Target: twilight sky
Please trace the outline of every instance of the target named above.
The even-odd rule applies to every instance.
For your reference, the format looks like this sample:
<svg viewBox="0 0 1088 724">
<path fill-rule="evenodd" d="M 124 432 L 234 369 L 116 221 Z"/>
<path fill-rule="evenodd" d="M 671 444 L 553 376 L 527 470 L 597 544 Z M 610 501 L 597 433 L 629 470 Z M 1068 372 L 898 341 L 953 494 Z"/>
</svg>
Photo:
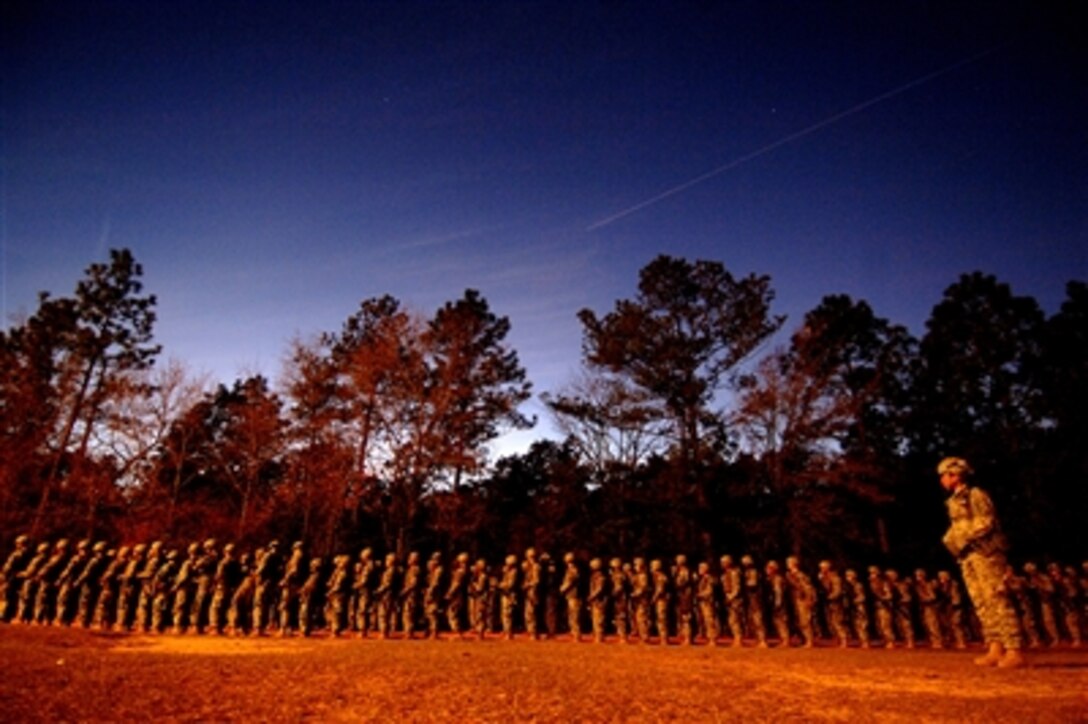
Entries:
<svg viewBox="0 0 1088 724">
<path fill-rule="evenodd" d="M 145 268 L 146 289 L 159 298 L 157 336 L 165 352 L 224 382 L 256 370 L 276 379 L 289 338 L 338 329 L 363 299 L 389 293 L 425 313 L 475 287 L 513 324 L 512 340 L 538 392 L 557 390 L 579 366 L 581 331 L 575 313 L 585 306 L 602 313 L 635 291 L 638 270 L 659 253 L 722 261 L 734 274 L 769 273 L 789 329 L 827 293 L 845 293 L 868 300 L 878 313 L 921 333 L 930 309 L 960 273 L 982 269 L 1055 311 L 1067 280 L 1088 278 L 1088 47 L 1082 26 L 1051 3 L 969 2 L 457 2 L 60 2 L 17 0 L 0 8 L 0 223 L 4 320 L 33 311 L 38 290 L 69 295 L 84 269 L 114 247 L 129 247 Z"/>
</svg>

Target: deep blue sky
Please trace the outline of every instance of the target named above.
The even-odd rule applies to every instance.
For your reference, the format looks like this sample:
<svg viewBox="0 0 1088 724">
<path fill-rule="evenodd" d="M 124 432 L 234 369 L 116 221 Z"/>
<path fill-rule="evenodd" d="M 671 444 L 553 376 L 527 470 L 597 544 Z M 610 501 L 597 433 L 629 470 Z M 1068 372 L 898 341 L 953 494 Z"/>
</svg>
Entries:
<svg viewBox="0 0 1088 724">
<path fill-rule="evenodd" d="M 769 273 L 790 327 L 826 293 L 850 293 L 919 334 L 929 311 L 959 274 L 981 268 L 1055 310 L 1068 279 L 1088 277 L 1088 54 L 1082 27 L 1054 3 L 840 2 L 328 2 L 42 2 L 5 2 L 2 12 L 2 160 L 3 308 L 8 317 L 33 310 L 39 289 L 67 295 L 85 268 L 112 247 L 130 247 L 145 267 L 147 289 L 159 297 L 158 339 L 172 355 L 224 382 L 256 370 L 277 378 L 289 337 L 337 329 L 363 299 L 387 293 L 426 313 L 476 287 L 513 323 L 512 340 L 538 391 L 557 390 L 578 367 L 581 331 L 574 314 L 585 306 L 603 312 L 635 290 L 638 270 L 659 253 L 720 260 L 735 274 Z M 769 151 L 602 226 L 602 221 L 769 145 Z M 777 142 L 937 71 L 946 71 L 781 146 Z"/>
</svg>

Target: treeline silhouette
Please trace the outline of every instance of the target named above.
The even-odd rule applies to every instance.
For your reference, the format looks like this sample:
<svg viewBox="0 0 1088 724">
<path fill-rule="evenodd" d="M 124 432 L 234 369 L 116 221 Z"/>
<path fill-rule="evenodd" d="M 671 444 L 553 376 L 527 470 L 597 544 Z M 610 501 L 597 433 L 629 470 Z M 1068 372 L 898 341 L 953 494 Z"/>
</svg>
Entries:
<svg viewBox="0 0 1088 724">
<path fill-rule="evenodd" d="M 154 342 L 155 297 L 143 291 L 141 267 L 128 250 L 114 250 L 107 262 L 91 264 L 70 297 L 40 296 L 37 311 L 0 335 L 0 548 L 22 532 L 39 539 L 65 535 L 119 541 L 160 539 L 178 545 L 210 536 L 248 546 L 273 538 L 303 541 L 319 556 L 362 548 L 464 551 L 491 559 L 530 547 L 617 556 L 743 553 L 912 565 L 947 561 L 938 544 L 946 520 L 933 467 L 947 453 L 968 457 L 995 500 L 1018 555 L 1069 558 L 1085 554 L 1084 516 L 1088 508 L 1088 298 L 1084 281 L 1071 281 L 1061 308 L 1051 315 L 989 274 L 969 273 L 954 281 L 935 305 L 920 339 L 848 295 L 828 296 L 802 319 L 782 345 L 769 346 L 786 321 L 772 313 L 774 291 L 767 276 L 735 277 L 719 263 L 660 256 L 642 269 L 636 294 L 602 315 L 583 309 L 583 370 L 576 380 L 541 396 L 565 439 L 540 439 L 524 453 L 491 460 L 488 447 L 504 432 L 533 426 L 520 410 L 532 387 L 508 338 L 509 324 L 473 289 L 427 316 L 411 313 L 390 296 L 365 300 L 338 330 L 292 343 L 282 377 L 275 385 L 260 375 L 212 385 L 177 362 L 156 362 L 163 350 Z"/>
</svg>

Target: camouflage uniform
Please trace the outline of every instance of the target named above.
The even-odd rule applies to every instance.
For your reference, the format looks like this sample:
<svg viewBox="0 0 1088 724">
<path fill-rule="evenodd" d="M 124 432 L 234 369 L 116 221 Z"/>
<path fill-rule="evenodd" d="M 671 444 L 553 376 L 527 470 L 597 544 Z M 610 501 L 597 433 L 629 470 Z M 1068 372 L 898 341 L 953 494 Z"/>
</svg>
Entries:
<svg viewBox="0 0 1088 724">
<path fill-rule="evenodd" d="M 461 635 L 463 623 L 462 619 L 466 596 L 468 580 L 468 568 L 469 556 L 463 552 L 458 554 L 451 573 L 445 596 L 447 623 L 451 632 L 456 635 Z"/>
<path fill-rule="evenodd" d="M 770 560 L 766 565 L 766 578 L 770 596 L 771 617 L 778 637 L 782 646 L 789 646 L 791 642 L 787 607 L 788 583 L 785 577 L 780 572 L 778 563 Z"/>
<path fill-rule="evenodd" d="M 231 596 L 231 601 L 227 616 L 227 632 L 232 635 L 238 635 L 251 628 L 251 614 L 253 610 L 253 601 L 257 585 L 254 561 L 259 560 L 264 554 L 263 549 L 257 549 L 253 555 L 246 553 L 239 558 L 241 573 L 240 581 Z"/>
<path fill-rule="evenodd" d="M 665 571 L 660 560 L 651 561 L 651 570 L 652 600 L 656 630 L 659 644 L 667 644 L 669 635 L 669 623 L 668 619 L 671 600 L 670 581 L 668 575 Z"/>
<path fill-rule="evenodd" d="M 853 569 L 847 569 L 845 573 L 844 596 L 849 612 L 849 617 L 853 631 L 862 648 L 870 648 L 869 623 L 869 616 L 867 607 L 868 595 L 864 586 Z"/>
<path fill-rule="evenodd" d="M 417 626 L 422 581 L 418 552 L 412 551 L 407 558 L 400 589 L 399 603 L 400 607 L 402 627 L 406 638 L 411 638 Z"/>
<path fill-rule="evenodd" d="M 934 581 L 929 580 L 924 569 L 915 570 L 914 583 L 914 593 L 919 606 L 923 626 L 926 631 L 927 640 L 932 648 L 943 648 L 943 639 L 938 612 L 939 602 L 938 587 Z"/>
<path fill-rule="evenodd" d="M 161 633 L 169 623 L 169 613 L 171 609 L 171 592 L 177 568 L 176 560 L 177 556 L 176 551 L 171 550 L 166 553 L 165 558 L 155 575 L 152 582 L 153 592 L 151 633 Z"/>
<path fill-rule="evenodd" d="M 426 586 L 424 593 L 424 613 L 428 623 L 428 637 L 436 638 L 439 632 L 442 613 L 442 600 L 441 588 L 444 571 L 439 553 L 434 552 L 427 563 L 428 571 Z"/>
<path fill-rule="evenodd" d="M 565 566 L 563 579 L 560 585 L 559 592 L 565 599 L 568 625 L 568 629 L 574 641 L 579 641 L 581 632 L 580 624 L 581 606 L 580 583 L 580 572 L 573 553 L 567 553 L 564 557 Z"/>
<path fill-rule="evenodd" d="M 537 602 L 535 619 L 539 623 L 541 607 L 543 611 L 543 631 L 546 636 L 554 638 L 559 633 L 559 619 L 560 599 L 559 586 L 561 582 L 556 561 L 545 551 L 540 556 L 540 578 L 537 588 L 542 603 Z"/>
<path fill-rule="evenodd" d="M 650 576 L 646 569 L 644 560 L 636 557 L 631 580 L 630 599 L 633 605 L 636 628 L 640 639 L 640 643 L 645 644 L 649 642 L 651 627 L 651 604 L 652 586 Z"/>
<path fill-rule="evenodd" d="M 299 590 L 306 574 L 303 569 L 305 564 L 303 547 L 301 541 L 295 541 L 292 547 L 292 552 L 285 565 L 279 581 L 279 597 L 277 609 L 279 622 L 279 636 L 289 636 L 293 629 L 292 623 L 297 619 L 297 613 Z"/>
<path fill-rule="evenodd" d="M 1066 567 L 1063 571 L 1058 568 L 1057 564 L 1052 564 L 1048 569 L 1055 581 L 1055 586 L 1057 590 L 1057 599 L 1062 619 L 1070 639 L 1074 647 L 1080 647 L 1082 643 L 1082 626 L 1079 603 L 1079 588 L 1075 571 L 1072 567 Z"/>
<path fill-rule="evenodd" d="M 317 599 L 320 586 L 320 581 L 323 562 L 320 557 L 313 557 L 310 561 L 308 574 L 299 589 L 298 598 L 298 625 L 300 633 L 305 637 L 309 636 L 312 630 L 314 621 L 314 613 L 318 610 Z"/>
<path fill-rule="evenodd" d="M 731 555 L 722 555 L 719 560 L 721 571 L 720 579 L 726 620 L 732 640 L 732 646 L 742 646 L 745 631 L 745 595 L 743 575 L 742 571 L 734 562 Z"/>
<path fill-rule="evenodd" d="M 234 556 L 235 547 L 233 543 L 229 543 L 224 546 L 223 553 L 217 564 L 213 582 L 213 592 L 208 615 L 209 627 L 213 633 L 222 634 L 227 623 L 227 609 L 234 592 L 241 584 L 244 574 L 240 560 Z"/>
<path fill-rule="evenodd" d="M 693 616 L 695 607 L 694 596 L 694 580 L 690 569 L 687 565 L 686 556 L 678 554 L 672 576 L 675 598 L 676 630 L 681 643 L 689 645 L 694 644 Z"/>
<path fill-rule="evenodd" d="M 145 544 L 139 543 L 132 548 L 130 559 L 124 569 L 120 572 L 116 614 L 115 615 L 115 626 L 118 630 L 127 631 L 136 626 L 137 622 L 136 618 L 140 587 L 140 580 L 139 576 L 146 562 L 145 556 L 146 550 Z"/>
<path fill-rule="evenodd" d="M 354 567 L 354 574 L 352 582 L 352 603 L 351 608 L 354 626 L 360 638 L 366 638 L 370 630 L 373 601 L 373 590 L 376 567 L 371 548 L 367 547 L 361 550 L 357 561 Z"/>
<path fill-rule="evenodd" d="M 757 640 L 757 645 L 762 648 L 767 648 L 767 635 L 764 610 L 764 589 L 759 570 L 750 555 L 744 555 L 741 559 L 742 580 L 744 587 L 744 604 L 748 627 Z"/>
<path fill-rule="evenodd" d="M 130 550 L 128 546 L 122 546 L 100 577 L 100 589 L 94 613 L 92 626 L 97 629 L 109 629 L 112 625 L 121 581 L 121 577 L 128 562 Z"/>
<path fill-rule="evenodd" d="M 76 591 L 75 582 L 81 571 L 90 557 L 89 547 L 90 541 L 85 539 L 78 542 L 76 549 L 57 578 L 57 589 L 52 624 L 57 625 L 69 625 L 75 613 L 74 591 Z"/>
<path fill-rule="evenodd" d="M 950 635 L 957 649 L 965 649 L 967 638 L 964 617 L 962 592 L 958 582 L 954 579 L 948 571 L 938 571 L 937 583 L 939 596 L 938 610 L 942 628 Z"/>
<path fill-rule="evenodd" d="M 885 647 L 892 648 L 896 646 L 896 640 L 893 623 L 894 609 L 894 590 L 882 572 L 875 566 L 869 566 L 869 588 L 873 600 L 877 629 Z"/>
<path fill-rule="evenodd" d="M 506 639 L 512 639 L 514 635 L 514 618 L 517 602 L 518 571 L 517 558 L 513 555 L 508 555 L 505 560 L 501 579 L 499 585 L 501 599 L 501 617 L 503 634 Z"/>
<path fill-rule="evenodd" d="M 1003 577 L 1003 585 L 1007 596 L 1018 618 L 1018 623 L 1022 635 L 1027 641 L 1030 648 L 1037 648 L 1041 645 L 1041 641 L 1035 613 L 1035 605 L 1032 592 L 1028 583 L 1024 577 L 1018 575 L 1012 565 L 1007 565 Z"/>
<path fill-rule="evenodd" d="M 816 591 L 810 577 L 800 569 L 798 559 L 791 555 L 787 560 L 787 579 L 796 618 L 797 626 L 804 640 L 804 647 L 813 647 L 815 638 L 813 616 L 816 599 Z"/>
<path fill-rule="evenodd" d="M 271 540 L 261 556 L 254 560 L 254 584 L 251 635 L 258 636 L 264 635 L 267 627 L 272 617 L 272 612 L 276 610 L 276 603 L 274 599 L 275 587 L 280 579 L 281 558 L 277 540 Z"/>
<path fill-rule="evenodd" d="M 174 601 L 173 612 L 173 633 L 178 634 L 183 633 L 190 624 L 190 616 L 191 602 L 195 593 L 194 571 L 199 553 L 199 547 L 198 543 L 191 543 L 188 549 L 188 556 L 181 564 L 176 575 L 173 586 Z"/>
<path fill-rule="evenodd" d="M 52 554 L 37 572 L 38 583 L 34 604 L 33 621 L 38 624 L 44 624 L 52 621 L 54 611 L 57 589 L 57 581 L 69 558 L 67 539 L 61 539 L 56 543 Z"/>
<path fill-rule="evenodd" d="M 333 637 L 338 637 L 348 624 L 348 605 L 350 601 L 351 579 L 350 557 L 346 555 L 336 555 L 333 560 L 333 570 L 326 584 L 325 618 L 329 631 Z"/>
<path fill-rule="evenodd" d="M 50 545 L 45 541 L 38 545 L 35 553 L 24 568 L 15 575 L 20 582 L 17 610 L 13 620 L 19 623 L 30 623 L 33 617 L 34 603 L 37 596 L 39 570 L 45 565 L 49 558 Z"/>
<path fill-rule="evenodd" d="M 481 558 L 476 561 L 472 570 L 469 586 L 469 615 L 471 627 L 477 634 L 478 638 L 483 638 L 488 630 L 490 587 L 490 578 L 487 562 Z"/>
<path fill-rule="evenodd" d="M 394 630 L 395 602 L 397 586 L 398 568 L 395 554 L 388 553 L 385 559 L 378 585 L 374 592 L 377 608 L 377 626 L 379 638 L 387 638 Z"/>
<path fill-rule="evenodd" d="M 618 558 L 613 558 L 610 562 L 609 574 L 610 584 L 609 588 L 610 592 L 613 617 L 613 624 L 618 638 L 621 643 L 627 643 L 629 639 L 629 618 L 628 613 L 630 584 L 628 574 L 624 571 L 622 561 Z"/>
<path fill-rule="evenodd" d="M 590 610 L 591 623 L 593 634 L 593 640 L 598 643 L 603 642 L 605 634 L 605 627 L 608 599 L 608 577 L 602 569 L 602 561 L 598 558 L 593 558 L 590 562 L 589 586 L 586 600 Z"/>
<path fill-rule="evenodd" d="M 709 645 L 717 646 L 720 633 L 716 605 L 716 578 L 711 572 L 709 564 L 705 561 L 698 564 L 696 576 L 696 600 L 706 639 Z"/>
<path fill-rule="evenodd" d="M 153 610 L 154 592 L 152 582 L 162 562 L 161 541 L 156 540 L 149 546 L 145 560 L 137 576 L 139 589 L 136 612 L 136 626 L 140 631 L 149 632 L 151 628 Z"/>
<path fill-rule="evenodd" d="M 28 536 L 20 534 L 15 540 L 15 547 L 6 559 L 2 569 L 0 569 L 0 622 L 8 622 L 14 617 L 18 600 L 19 587 L 17 584 L 19 575 L 32 558 L 32 554 Z"/>
<path fill-rule="evenodd" d="M 524 625 L 527 633 L 532 640 L 538 638 L 538 607 L 540 600 L 542 577 L 541 564 L 536 558 L 534 549 L 530 548 L 525 551 L 525 559 L 522 564 L 522 594 Z"/>
<path fill-rule="evenodd" d="M 836 639 L 841 647 L 848 647 L 848 633 L 845 620 L 845 595 L 842 578 L 832 566 L 830 561 L 824 560 L 819 563 L 818 570 L 818 577 L 823 593 L 825 605 L 825 616 L 830 632 Z"/>
<path fill-rule="evenodd" d="M 207 539 L 204 543 L 194 566 L 193 577 L 195 584 L 191 617 L 191 632 L 196 633 L 203 633 L 208 617 L 208 610 L 210 606 L 218 560 L 215 539 Z"/>
<path fill-rule="evenodd" d="M 1043 629 L 1046 633 L 1047 643 L 1050 647 L 1058 644 L 1060 639 L 1055 612 L 1055 595 L 1056 591 L 1054 583 L 1050 577 L 1037 569 L 1034 563 L 1028 562 L 1023 566 L 1028 588 L 1034 593 L 1037 602 Z"/>
<path fill-rule="evenodd" d="M 913 623 L 912 610 L 914 591 L 910 580 L 901 580 L 896 570 L 889 570 L 885 573 L 894 596 L 894 620 L 900 636 L 904 640 L 906 648 L 911 649 L 915 648 L 915 635 Z"/>
<path fill-rule="evenodd" d="M 959 459 L 946 459 L 937 467 L 944 486 L 945 476 L 952 476 L 946 488 L 952 491 L 946 503 L 951 524 L 943 539 L 944 544 L 958 561 L 970 596 L 982 624 L 984 638 L 991 652 L 977 663 L 994 664 L 1002 655 L 1001 650 L 1015 653 L 1005 657 L 1002 665 L 1015 666 L 1022 663 L 1019 654 L 1021 639 L 1015 613 L 1004 591 L 1002 580 L 1004 575 L 1006 543 L 1000 530 L 992 502 L 987 494 L 980 489 L 968 486 L 961 478 L 971 471 L 966 462 Z"/>
</svg>

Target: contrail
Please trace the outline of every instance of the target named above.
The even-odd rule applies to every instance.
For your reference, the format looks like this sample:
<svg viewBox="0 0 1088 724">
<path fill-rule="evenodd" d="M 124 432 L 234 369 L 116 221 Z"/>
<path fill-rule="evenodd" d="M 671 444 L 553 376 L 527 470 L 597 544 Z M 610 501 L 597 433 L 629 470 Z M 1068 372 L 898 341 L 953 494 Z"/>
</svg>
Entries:
<svg viewBox="0 0 1088 724">
<path fill-rule="evenodd" d="M 586 231 L 594 231 L 681 192 L 700 183 L 743 164 L 791 142 L 812 134 L 843 119 L 853 115 L 939 77 L 976 62 L 998 50 L 1002 46 L 995 46 L 977 54 L 917 78 L 824 119 L 678 185 L 668 189 L 650 198 L 600 220 L 586 227 Z"/>
</svg>

